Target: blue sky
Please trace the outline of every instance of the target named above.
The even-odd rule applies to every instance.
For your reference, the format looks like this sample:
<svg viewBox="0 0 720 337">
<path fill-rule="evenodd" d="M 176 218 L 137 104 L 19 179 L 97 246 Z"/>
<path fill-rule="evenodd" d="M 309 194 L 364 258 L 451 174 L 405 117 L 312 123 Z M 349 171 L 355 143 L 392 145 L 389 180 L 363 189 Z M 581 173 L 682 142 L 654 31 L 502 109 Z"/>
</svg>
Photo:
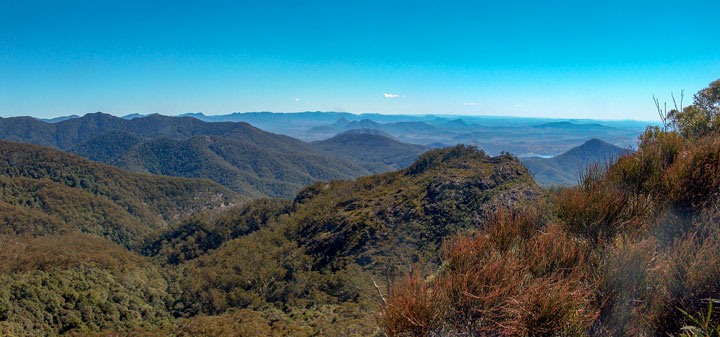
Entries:
<svg viewBox="0 0 720 337">
<path fill-rule="evenodd" d="M 292 111 L 323 110 L 388 113 L 422 113 L 656 120 L 651 95 L 670 100 L 669 94 L 684 89 L 689 96 L 720 76 L 720 26 L 717 21 L 720 1 L 382 1 L 72 1 L 0 1 L 0 116 L 30 115 L 44 117 L 102 111 L 118 115 L 133 113 L 179 114 L 189 112 L 216 114 L 249 111 Z"/>
</svg>

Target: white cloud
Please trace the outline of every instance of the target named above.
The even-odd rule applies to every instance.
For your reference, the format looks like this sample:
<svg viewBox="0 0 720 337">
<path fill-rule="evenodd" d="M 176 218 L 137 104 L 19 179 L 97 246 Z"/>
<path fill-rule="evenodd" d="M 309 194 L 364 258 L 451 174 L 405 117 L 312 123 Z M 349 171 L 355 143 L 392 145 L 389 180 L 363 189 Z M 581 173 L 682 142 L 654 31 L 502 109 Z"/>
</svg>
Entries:
<svg viewBox="0 0 720 337">
<path fill-rule="evenodd" d="M 475 106 L 478 104 L 474 102 L 466 102 L 464 103 L 463 104 L 463 105 L 468 106 Z"/>
<path fill-rule="evenodd" d="M 295 101 L 298 102 L 300 101 L 300 98 L 295 98 Z"/>
<path fill-rule="evenodd" d="M 515 107 L 519 108 L 523 106 L 521 104 L 517 104 L 516 103 Z"/>
<path fill-rule="evenodd" d="M 384 97 L 389 99 L 392 98 L 396 98 L 400 96 L 396 94 L 394 94 L 384 93 L 383 95 Z"/>
</svg>

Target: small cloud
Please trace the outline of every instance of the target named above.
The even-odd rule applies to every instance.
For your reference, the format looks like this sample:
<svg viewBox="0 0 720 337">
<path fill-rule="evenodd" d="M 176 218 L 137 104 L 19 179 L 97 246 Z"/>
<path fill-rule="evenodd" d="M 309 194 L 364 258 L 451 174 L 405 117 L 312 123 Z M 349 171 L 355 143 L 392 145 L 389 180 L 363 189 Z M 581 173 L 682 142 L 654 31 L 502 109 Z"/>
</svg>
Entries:
<svg viewBox="0 0 720 337">
<path fill-rule="evenodd" d="M 516 103 L 515 107 L 519 108 L 523 106 L 521 104 L 517 104 Z"/>
<path fill-rule="evenodd" d="M 466 102 L 464 103 L 463 104 L 463 105 L 468 106 L 475 106 L 478 104 L 474 102 Z"/>
<path fill-rule="evenodd" d="M 295 98 L 295 101 L 298 102 L 300 101 L 300 98 Z"/>
<path fill-rule="evenodd" d="M 388 98 L 388 99 L 392 98 L 396 98 L 400 96 L 396 94 L 383 93 L 385 94 L 383 94 L 384 98 Z"/>
</svg>

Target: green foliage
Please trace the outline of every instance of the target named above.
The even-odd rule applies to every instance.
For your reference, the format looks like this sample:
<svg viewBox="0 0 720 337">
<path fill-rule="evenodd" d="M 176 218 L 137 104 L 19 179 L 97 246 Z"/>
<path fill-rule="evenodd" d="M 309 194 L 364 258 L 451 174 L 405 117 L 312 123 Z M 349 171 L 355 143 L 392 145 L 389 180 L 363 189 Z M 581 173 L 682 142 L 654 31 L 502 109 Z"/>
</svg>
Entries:
<svg viewBox="0 0 720 337">
<path fill-rule="evenodd" d="M 336 156 L 360 162 L 374 163 L 378 164 L 378 168 L 373 170 L 373 173 L 379 173 L 404 168 L 413 163 L 418 157 L 422 153 L 430 149 L 426 146 L 403 143 L 384 135 L 376 134 L 346 132 L 335 136 L 326 140 L 313 142 L 311 145 L 315 148 L 329 152 Z"/>
<path fill-rule="evenodd" d="M 235 193 L 207 180 L 196 180 L 136 174 L 113 167 L 95 163 L 79 157 L 44 147 L 0 141 L 0 233 L 25 233 L 33 235 L 51 234 L 63 230 L 72 228 L 107 237 L 129 247 L 139 243 L 143 236 L 185 216 L 200 211 L 239 202 L 239 198 Z"/>
<path fill-rule="evenodd" d="M 158 137 L 140 140 L 128 147 L 116 144 L 128 143 L 126 134 L 109 133 L 73 147 L 70 151 L 88 158 L 121 167 L 132 171 L 192 178 L 206 178 L 217 182 L 245 196 L 252 197 L 268 196 L 290 198 L 302 187 L 318 180 L 341 179 L 348 179 L 372 173 L 365 168 L 350 161 L 334 158 L 325 153 L 311 148 L 303 143 L 280 144 L 281 147 L 272 147 L 268 144 L 261 144 L 246 137 L 230 139 L 217 136 L 196 136 L 185 139 Z"/>
<path fill-rule="evenodd" d="M 347 263 L 356 263 L 376 271 L 392 272 L 396 267 L 417 264 L 437 264 L 438 251 L 443 237 L 482 226 L 482 215 L 493 208 L 503 205 L 517 205 L 539 198 L 540 194 L 524 166 L 512 156 L 490 157 L 475 148 L 459 146 L 451 148 L 430 151 L 422 155 L 415 164 L 403 170 L 359 179 L 349 182 L 318 183 L 299 192 L 289 224 L 289 237 L 307 248 L 308 254 L 317 257 L 317 268 L 340 268 Z"/>
<path fill-rule="evenodd" d="M 710 83 L 708 87 L 699 91 L 694 97 L 694 104 L 687 107 L 679 107 L 678 109 L 672 110 L 668 113 L 669 122 L 686 138 L 696 138 L 704 136 L 717 131 L 720 124 L 720 79 Z"/>
<path fill-rule="evenodd" d="M 150 173 L 181 177 L 210 179 L 246 197 L 273 197 L 292 198 L 299 189 L 318 180 L 348 179 L 392 169 L 372 163 L 365 165 L 331 155 L 299 140 L 266 132 L 241 122 L 210 123 L 187 117 L 171 117 L 156 115 L 128 120 L 101 113 L 96 113 L 51 124 L 32 119 L 18 118 L 0 119 L 0 138 L 12 141 L 19 141 L 54 147 L 72 152 L 90 159 L 141 173 Z M 345 152 L 353 150 L 349 146 Z"/>
<path fill-rule="evenodd" d="M 714 300 L 708 300 L 708 308 L 706 313 L 702 311 L 699 312 L 694 316 L 682 310 L 681 310 L 692 323 L 693 324 L 683 327 L 684 332 L 679 336 L 684 337 L 716 337 L 720 336 L 720 323 L 713 324 L 713 303 L 720 303 L 720 301 Z"/>
<path fill-rule="evenodd" d="M 178 264 L 198 257 L 209 251 L 218 248 L 222 243 L 248 234 L 274 224 L 280 216 L 289 212 L 290 202 L 282 199 L 256 199 L 241 207 L 223 211 L 222 215 L 211 218 L 203 214 L 190 216 L 174 227 L 158 235 L 143 248 L 143 253 L 150 256 L 158 256 L 162 262 L 172 264 Z"/>
<path fill-rule="evenodd" d="M 3 286 L 0 295 L 0 310 L 4 316 L 0 321 L 0 333 L 22 335 L 31 334 L 61 334 L 71 330 L 90 331 L 113 328 L 130 328 L 154 323 L 168 318 L 163 297 L 165 284 L 158 274 L 147 271 L 126 272 L 122 275 L 114 275 L 107 271 L 91 267 L 77 267 L 73 269 L 49 272 L 34 271 L 23 274 L 12 274 L 0 276 Z"/>
</svg>

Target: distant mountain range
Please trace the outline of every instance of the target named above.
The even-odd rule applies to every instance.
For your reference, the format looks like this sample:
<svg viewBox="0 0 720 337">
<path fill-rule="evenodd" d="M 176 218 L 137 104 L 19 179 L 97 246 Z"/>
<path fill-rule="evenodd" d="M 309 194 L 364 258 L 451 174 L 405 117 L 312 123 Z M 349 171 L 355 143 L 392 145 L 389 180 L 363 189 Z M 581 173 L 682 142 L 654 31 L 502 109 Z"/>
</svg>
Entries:
<svg viewBox="0 0 720 337">
<path fill-rule="evenodd" d="M 125 119 L 101 113 L 94 113 L 53 123 L 22 117 L 0 119 L 0 137 L 6 140 L 24 142 L 53 147 L 71 152 L 99 162 L 113 165 L 136 172 L 159 174 L 182 177 L 211 179 L 247 197 L 269 196 L 291 198 L 302 187 L 320 180 L 347 179 L 397 169 L 409 164 L 421 153 L 422 146 L 406 145 L 397 161 L 390 155 L 345 156 L 336 154 L 363 151 L 369 153 L 367 149 L 374 146 L 377 151 L 383 151 L 381 142 L 393 143 L 394 148 L 388 148 L 391 154 L 398 149 L 399 142 L 384 138 L 379 143 L 376 136 L 364 133 L 356 136 L 356 143 L 330 141 L 324 144 L 311 144 L 286 136 L 269 133 L 242 122 L 205 122 L 191 117 L 171 117 L 159 115 L 141 116 Z M 359 139 L 368 138 L 367 143 Z"/>
<path fill-rule="evenodd" d="M 371 174 L 379 169 L 372 165 L 363 166 L 352 161 L 339 159 L 304 144 L 285 143 L 282 147 L 275 145 L 263 145 L 247 141 L 245 137 L 226 138 L 217 136 L 201 135 L 180 139 L 164 137 L 144 138 L 126 133 L 113 132 L 99 136 L 67 150 L 88 158 L 127 169 L 132 171 L 175 176 L 211 179 L 243 195 L 250 197 L 270 196 L 291 198 L 300 188 L 319 180 L 346 179 Z"/>
<path fill-rule="evenodd" d="M 60 122 L 66 120 L 75 118 L 79 118 L 81 116 L 75 115 L 69 115 L 67 116 L 62 116 L 53 118 L 45 119 L 41 118 L 37 118 L 37 119 L 45 122 L 52 123 Z"/>
<path fill-rule="evenodd" d="M 327 139 L 348 130 L 360 128 L 381 130 L 401 142 L 426 145 L 436 148 L 465 144 L 476 145 L 488 153 L 496 155 L 506 151 L 522 157 L 540 155 L 546 156 L 559 155 L 589 138 L 597 138 L 621 147 L 630 147 L 647 126 L 658 123 L 627 120 L 610 121 L 606 120 L 534 118 L 520 117 L 450 115 L 403 115 L 355 114 L 344 112 L 331 112 L 310 111 L 289 113 L 259 112 L 235 113 L 224 115 L 206 115 L 202 113 L 191 113 L 180 115 L 210 122 L 245 122 L 266 131 L 289 136 L 306 141 L 315 141 Z M 136 113 L 122 117 L 130 120 L 149 116 Z"/>
<path fill-rule="evenodd" d="M 578 174 L 588 165 L 594 163 L 606 163 L 617 158 L 622 155 L 627 154 L 632 152 L 632 150 L 613 145 L 598 139 L 590 139 L 581 145 L 571 149 L 564 153 L 550 158 L 532 157 L 524 157 L 520 158 L 530 171 L 538 184 L 542 186 L 570 186 L 578 183 Z"/>
<path fill-rule="evenodd" d="M 626 147 L 634 143 L 650 122 L 626 120 L 622 121 L 613 121 L 581 119 L 565 119 L 483 116 L 357 114 L 342 112 L 323 112 L 315 111 L 290 113 L 254 112 L 210 116 L 198 113 L 184 115 L 208 121 L 243 121 L 270 132 L 283 134 L 307 141 L 315 141 L 327 139 L 348 130 L 360 128 L 380 130 L 402 142 L 440 147 L 453 146 L 457 144 L 469 144 L 478 146 L 489 154 L 497 155 L 503 152 L 509 152 L 519 156 L 548 155 L 557 155 L 590 138 L 599 138 L 617 146 Z"/>
</svg>

